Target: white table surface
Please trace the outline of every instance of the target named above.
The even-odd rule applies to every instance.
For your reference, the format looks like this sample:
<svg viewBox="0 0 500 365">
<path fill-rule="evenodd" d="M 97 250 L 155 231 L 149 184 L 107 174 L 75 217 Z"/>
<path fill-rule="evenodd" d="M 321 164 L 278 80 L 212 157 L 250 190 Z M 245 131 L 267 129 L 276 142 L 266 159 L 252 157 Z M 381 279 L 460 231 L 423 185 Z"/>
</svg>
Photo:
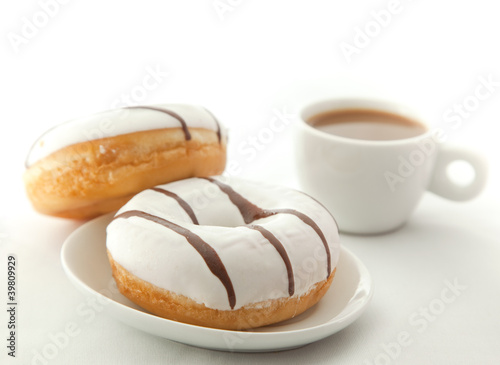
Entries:
<svg viewBox="0 0 500 365">
<path fill-rule="evenodd" d="M 110 317 L 97 306 L 82 316 L 82 310 L 92 308 L 83 295 L 72 286 L 61 268 L 60 250 L 65 238 L 82 223 L 35 214 L 24 194 L 22 182 L 23 162 L 31 143 L 41 132 L 65 120 L 103 110 L 124 102 L 123 96 L 148 104 L 179 101 L 202 103 L 211 109 L 230 129 L 229 162 L 237 175 L 298 187 L 293 161 L 292 124 L 253 155 L 242 153 L 244 143 L 267 127 L 276 110 L 294 111 L 299 102 L 317 97 L 371 91 L 407 101 L 428 115 L 430 126 L 443 126 L 443 113 L 473 94 L 482 77 L 500 81 L 499 23 L 492 2 L 400 1 L 401 10 L 349 63 L 340 50 L 341 41 L 352 42 L 357 28 L 361 29 L 391 2 L 361 1 L 334 5 L 326 1 L 286 2 L 220 1 L 233 5 L 220 19 L 210 0 L 188 4 L 144 2 L 70 2 L 60 5 L 44 26 L 16 52 L 8 36 L 12 32 L 21 34 L 24 20 L 36 17 L 43 2 L 21 2 L 0 8 L 3 41 L 0 45 L 2 116 L 0 135 L 0 153 L 3 170 L 0 194 L 0 363 L 14 364 L 230 364 L 234 363 L 403 364 L 498 364 L 500 360 L 500 206 L 498 158 L 499 154 L 500 86 L 493 91 L 449 136 L 450 141 L 482 151 L 490 162 L 491 178 L 483 194 L 473 201 L 462 203 L 451 202 L 426 193 L 408 224 L 394 233 L 376 236 L 341 235 L 342 244 L 362 260 L 373 277 L 376 294 L 360 320 L 331 337 L 299 349 L 277 353 L 245 354 L 210 351 L 175 343 L 138 331 Z M 6 264 L 8 254 L 16 255 L 18 266 L 17 358 L 7 357 Z M 41 359 L 39 355 L 69 326 L 76 334 L 60 346 L 52 359 Z M 138 90 L 150 69 L 161 70 L 158 85 L 142 95 Z"/>
</svg>

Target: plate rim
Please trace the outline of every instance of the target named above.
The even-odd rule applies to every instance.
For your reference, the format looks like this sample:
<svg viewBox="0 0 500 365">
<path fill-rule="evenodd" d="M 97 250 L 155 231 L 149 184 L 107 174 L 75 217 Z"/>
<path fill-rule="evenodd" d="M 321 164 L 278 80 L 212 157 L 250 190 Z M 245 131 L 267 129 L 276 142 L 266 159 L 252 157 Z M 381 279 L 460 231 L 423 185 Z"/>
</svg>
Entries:
<svg viewBox="0 0 500 365">
<path fill-rule="evenodd" d="M 343 245 L 340 246 L 341 250 L 340 257 L 346 255 L 352 261 L 360 279 L 357 283 L 355 291 L 348 302 L 336 316 L 323 323 L 304 328 L 281 331 L 255 332 L 250 330 L 244 331 L 227 330 L 193 325 L 164 318 L 134 308 L 110 298 L 91 287 L 82 279 L 74 273 L 69 260 L 68 253 L 72 247 L 75 238 L 87 230 L 110 219 L 116 213 L 112 212 L 93 219 L 84 223 L 67 237 L 62 246 L 60 256 L 63 269 L 70 282 L 82 293 L 87 296 L 98 297 L 101 302 L 107 302 L 103 309 L 115 319 L 136 329 L 145 332 L 176 342 L 201 348 L 232 352 L 263 352 L 280 351 L 304 346 L 330 336 L 340 331 L 358 319 L 366 309 L 373 296 L 373 281 L 368 270 L 359 258 Z M 146 322 L 163 322 L 175 328 L 190 332 L 195 331 L 200 335 L 216 335 L 220 337 L 231 335 L 241 335 L 246 339 L 241 346 L 228 347 L 226 341 L 226 346 L 201 345 L 196 341 L 184 341 L 165 336 L 157 331 L 148 331 L 133 324 L 131 320 L 122 317 L 125 313 L 132 316 L 138 316 Z M 359 291 L 361 286 L 365 295 L 359 300 L 354 303 L 353 299 Z M 283 345 L 273 344 L 269 339 L 280 339 Z M 300 340 L 286 342 L 294 337 Z M 258 339 L 263 339 L 264 344 L 260 344 Z M 308 338 L 301 338 L 305 334 L 309 334 Z M 340 320 L 334 320 L 340 316 Z"/>
</svg>

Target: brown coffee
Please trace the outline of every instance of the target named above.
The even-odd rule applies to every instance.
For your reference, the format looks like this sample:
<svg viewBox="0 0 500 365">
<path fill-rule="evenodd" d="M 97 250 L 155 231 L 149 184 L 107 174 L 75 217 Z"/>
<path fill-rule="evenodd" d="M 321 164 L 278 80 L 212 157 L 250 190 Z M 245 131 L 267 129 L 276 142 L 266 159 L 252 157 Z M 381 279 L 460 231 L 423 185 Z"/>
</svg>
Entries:
<svg viewBox="0 0 500 365">
<path fill-rule="evenodd" d="M 396 140 L 414 137 L 422 134 L 426 132 L 426 127 L 420 123 L 409 118 L 400 115 L 378 110 L 366 109 L 342 109 L 324 112 L 310 117 L 307 121 L 310 125 L 317 129 L 330 134 L 353 139 L 372 140 Z"/>
</svg>

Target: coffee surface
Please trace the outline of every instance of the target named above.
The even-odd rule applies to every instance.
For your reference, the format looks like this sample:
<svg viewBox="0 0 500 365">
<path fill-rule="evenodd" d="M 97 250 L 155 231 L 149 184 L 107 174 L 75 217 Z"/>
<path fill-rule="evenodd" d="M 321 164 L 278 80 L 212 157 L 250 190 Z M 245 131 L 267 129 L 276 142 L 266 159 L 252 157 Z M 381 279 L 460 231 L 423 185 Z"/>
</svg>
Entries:
<svg viewBox="0 0 500 365">
<path fill-rule="evenodd" d="M 324 112 L 310 117 L 307 121 L 310 125 L 319 130 L 330 134 L 353 139 L 372 140 L 396 140 L 414 137 L 422 134 L 426 132 L 426 127 L 420 123 L 409 118 L 400 115 L 378 110 L 366 109 L 343 109 Z"/>
</svg>

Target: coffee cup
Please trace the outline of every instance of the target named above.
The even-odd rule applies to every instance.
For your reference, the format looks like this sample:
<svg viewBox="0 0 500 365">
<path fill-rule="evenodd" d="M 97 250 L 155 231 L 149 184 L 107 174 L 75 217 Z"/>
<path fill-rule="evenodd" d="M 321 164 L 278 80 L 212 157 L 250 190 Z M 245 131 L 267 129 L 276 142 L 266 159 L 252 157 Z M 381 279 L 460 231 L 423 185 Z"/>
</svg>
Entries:
<svg viewBox="0 0 500 365">
<path fill-rule="evenodd" d="M 358 234 L 377 234 L 394 230 L 402 226 L 411 215 L 426 190 L 451 200 L 464 201 L 476 197 L 486 184 L 488 168 L 485 159 L 478 153 L 462 147 L 453 146 L 443 142 L 447 137 L 445 131 L 439 128 L 430 129 L 416 112 L 401 104 L 385 100 L 354 98 L 336 98 L 313 103 L 302 108 L 296 130 L 295 155 L 298 178 L 302 190 L 322 202 L 335 217 L 342 232 Z M 472 181 L 465 185 L 456 182 L 448 175 L 449 166 L 455 161 L 464 161 L 472 167 L 474 174 Z"/>
</svg>

